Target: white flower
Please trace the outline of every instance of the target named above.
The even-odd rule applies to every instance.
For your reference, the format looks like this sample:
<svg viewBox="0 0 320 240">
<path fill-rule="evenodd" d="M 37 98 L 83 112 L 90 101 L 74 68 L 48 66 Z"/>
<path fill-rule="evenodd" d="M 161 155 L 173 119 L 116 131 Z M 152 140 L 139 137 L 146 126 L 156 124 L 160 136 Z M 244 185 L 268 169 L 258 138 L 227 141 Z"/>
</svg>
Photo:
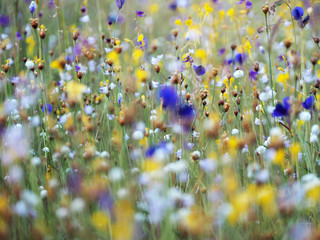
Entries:
<svg viewBox="0 0 320 240">
<path fill-rule="evenodd" d="M 267 150 L 266 147 L 262 146 L 260 146 L 256 149 L 256 153 L 260 154 L 258 155 L 263 155 L 266 151 Z"/>
<path fill-rule="evenodd" d="M 259 99 L 263 102 L 265 102 L 269 100 L 272 96 L 270 96 L 269 92 L 267 93 L 268 92 L 263 92 L 259 94 Z"/>
<path fill-rule="evenodd" d="M 299 118 L 304 121 L 310 121 L 311 117 L 311 116 L 310 112 L 306 111 L 304 111 L 299 114 Z"/>
<path fill-rule="evenodd" d="M 318 141 L 318 139 L 317 135 L 311 134 L 310 138 L 310 142 L 312 142 L 313 143 Z"/>
<path fill-rule="evenodd" d="M 67 208 L 63 207 L 59 208 L 56 210 L 56 216 L 61 219 L 62 219 L 66 218 L 69 214 L 69 210 Z"/>
<path fill-rule="evenodd" d="M 200 167 L 206 172 L 213 172 L 216 168 L 217 164 L 214 160 L 210 159 L 203 159 L 205 160 L 200 160 L 199 163 Z"/>
<path fill-rule="evenodd" d="M 34 62 L 30 60 L 27 60 L 25 64 L 25 65 L 29 70 L 33 68 L 34 66 Z"/>
<path fill-rule="evenodd" d="M 81 22 L 82 22 L 86 23 L 90 21 L 90 19 L 88 15 L 86 15 L 82 17 L 78 20 Z"/>
<path fill-rule="evenodd" d="M 132 138 L 136 140 L 141 140 L 144 136 L 143 132 L 138 130 L 136 131 L 134 131 L 132 135 Z"/>
<path fill-rule="evenodd" d="M 42 150 L 42 151 L 47 153 L 50 152 L 49 148 L 48 147 L 44 147 Z"/>
<path fill-rule="evenodd" d="M 239 134 L 239 130 L 237 129 L 233 129 L 231 133 L 233 135 L 238 135 Z"/>
<path fill-rule="evenodd" d="M 267 75 L 265 73 L 261 78 L 261 82 L 263 83 L 267 83 L 269 80 Z"/>
<path fill-rule="evenodd" d="M 77 213 L 75 212 L 81 212 L 85 207 L 85 201 L 81 198 L 75 198 L 71 203 L 70 208 L 71 212 Z"/>
<path fill-rule="evenodd" d="M 270 132 L 270 136 L 272 137 L 277 136 L 281 136 L 282 135 L 282 131 L 281 128 L 277 127 L 273 127 L 275 128 L 271 128 Z"/>
<path fill-rule="evenodd" d="M 319 135 L 320 131 L 320 129 L 318 125 L 316 124 L 314 125 L 313 125 L 311 129 L 311 133 L 314 135 Z"/>
<path fill-rule="evenodd" d="M 44 190 L 41 190 L 40 194 L 41 198 L 46 198 L 48 193 L 47 190 L 43 189 Z"/>
<path fill-rule="evenodd" d="M 38 157 L 34 157 L 31 159 L 31 163 L 33 166 L 37 166 L 40 165 L 41 161 L 42 160 Z"/>
<path fill-rule="evenodd" d="M 117 167 L 113 168 L 112 168 L 109 173 L 109 177 L 112 182 L 116 182 L 122 179 L 124 175 L 124 173 L 122 169 Z"/>
<path fill-rule="evenodd" d="M 244 72 L 242 70 L 238 70 L 234 72 L 234 77 L 237 78 L 242 78 L 244 76 Z"/>
<path fill-rule="evenodd" d="M 186 170 L 187 170 L 188 166 L 186 161 L 184 160 L 180 160 L 178 161 L 172 162 L 168 164 L 164 167 L 164 171 L 167 172 L 181 173 L 182 172 Z"/>
</svg>

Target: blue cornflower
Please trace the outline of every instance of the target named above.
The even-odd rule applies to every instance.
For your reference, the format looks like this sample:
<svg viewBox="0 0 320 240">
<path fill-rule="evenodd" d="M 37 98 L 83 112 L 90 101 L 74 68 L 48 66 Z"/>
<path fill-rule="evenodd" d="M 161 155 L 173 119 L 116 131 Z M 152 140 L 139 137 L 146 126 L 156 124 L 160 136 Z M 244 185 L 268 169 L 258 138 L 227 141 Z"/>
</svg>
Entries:
<svg viewBox="0 0 320 240">
<path fill-rule="evenodd" d="M 246 8 L 248 9 L 252 9 L 252 5 L 253 5 L 251 1 L 247 1 L 246 4 Z"/>
<path fill-rule="evenodd" d="M 302 104 L 303 108 L 308 109 L 308 110 L 312 109 L 313 104 L 315 100 L 314 96 L 312 95 L 308 97 Z"/>
<path fill-rule="evenodd" d="M 125 4 L 125 0 L 116 0 L 116 4 L 119 9 L 120 10 L 123 6 Z"/>
<path fill-rule="evenodd" d="M 255 71 L 251 68 L 250 67 L 249 74 L 249 78 L 254 80 L 258 80 L 257 79 L 258 72 Z"/>
<path fill-rule="evenodd" d="M 289 97 L 285 97 L 283 100 L 283 104 L 279 103 L 278 102 L 272 114 L 273 117 L 279 117 L 288 116 L 289 114 L 290 108 Z"/>
<path fill-rule="evenodd" d="M 205 72 L 205 68 L 201 65 L 198 66 L 194 65 L 193 64 L 193 68 L 197 75 L 200 76 L 204 75 L 206 71 Z"/>
<path fill-rule="evenodd" d="M 295 7 L 292 11 L 292 13 L 291 11 L 293 17 L 296 21 L 301 20 L 303 15 L 304 15 L 304 11 L 303 8 L 299 7 Z"/>
<path fill-rule="evenodd" d="M 195 113 L 193 108 L 192 106 L 187 104 L 182 104 L 184 105 L 179 106 L 178 113 L 179 116 L 184 119 L 192 119 L 194 117 L 194 113 Z"/>
<path fill-rule="evenodd" d="M 53 109 L 53 106 L 49 103 L 48 103 L 42 106 L 42 112 L 46 112 L 46 114 L 49 113 L 50 115 Z"/>
<path fill-rule="evenodd" d="M 30 9 L 31 14 L 33 14 L 37 8 L 37 5 L 35 1 L 32 1 L 29 6 L 29 11 Z"/>
<path fill-rule="evenodd" d="M 239 53 L 235 55 L 234 61 L 239 63 L 241 65 L 244 63 L 245 59 L 245 54 L 243 53 Z"/>
<path fill-rule="evenodd" d="M 163 108 L 172 108 L 176 107 L 178 99 L 178 97 L 176 91 L 174 87 L 164 86 L 160 91 L 160 99 L 162 100 L 162 104 Z"/>
<path fill-rule="evenodd" d="M 146 17 L 146 13 L 145 15 L 143 11 L 140 11 L 136 10 L 136 13 L 137 17 Z"/>
</svg>

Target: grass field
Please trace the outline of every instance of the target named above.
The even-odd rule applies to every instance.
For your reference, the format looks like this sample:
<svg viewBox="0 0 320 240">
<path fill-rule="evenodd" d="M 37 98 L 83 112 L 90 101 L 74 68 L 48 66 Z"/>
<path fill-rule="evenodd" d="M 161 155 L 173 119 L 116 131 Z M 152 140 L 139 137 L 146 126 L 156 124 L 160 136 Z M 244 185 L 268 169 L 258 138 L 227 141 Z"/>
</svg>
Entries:
<svg viewBox="0 0 320 240">
<path fill-rule="evenodd" d="M 320 239 L 320 148 L 318 139 L 320 132 L 320 100 L 318 96 L 320 85 L 320 1 L 316 0 L 209 0 L 0 0 L 0 239 L 116 239 L 204 239 L 229 240 L 238 239 L 267 240 L 271 239 L 302 240 Z"/>
</svg>

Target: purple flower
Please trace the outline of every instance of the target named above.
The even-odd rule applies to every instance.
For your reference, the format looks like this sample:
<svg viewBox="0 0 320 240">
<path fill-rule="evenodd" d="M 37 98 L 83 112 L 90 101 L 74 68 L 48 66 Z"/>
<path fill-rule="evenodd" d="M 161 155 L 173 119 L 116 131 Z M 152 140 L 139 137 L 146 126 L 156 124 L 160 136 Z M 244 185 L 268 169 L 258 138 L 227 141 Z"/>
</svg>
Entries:
<svg viewBox="0 0 320 240">
<path fill-rule="evenodd" d="M 10 16 L 0 15 L 0 26 L 3 27 L 8 26 L 10 22 L 9 17 Z"/>
<path fill-rule="evenodd" d="M 226 50 L 224 46 L 223 48 L 219 49 L 219 56 L 221 56 L 225 54 L 225 50 Z"/>
<path fill-rule="evenodd" d="M 29 11 L 30 9 L 31 14 L 33 14 L 37 8 L 37 5 L 35 1 L 32 1 L 29 6 Z"/>
<path fill-rule="evenodd" d="M 136 10 L 136 13 L 137 17 L 146 17 L 146 13 L 145 15 L 143 11 L 140 11 Z"/>
<path fill-rule="evenodd" d="M 160 100 L 161 98 L 163 108 L 175 108 L 178 100 L 178 97 L 175 88 L 173 87 L 165 86 L 167 87 L 163 87 L 160 91 Z"/>
<path fill-rule="evenodd" d="M 308 109 L 308 110 L 312 109 L 312 107 L 314 103 L 315 99 L 313 95 L 309 96 L 302 104 L 303 108 Z"/>
<path fill-rule="evenodd" d="M 237 3 L 235 4 L 239 4 L 239 5 L 245 2 L 245 0 L 241 0 Z"/>
<path fill-rule="evenodd" d="M 246 4 L 246 8 L 248 9 L 252 9 L 252 5 L 253 5 L 251 1 L 247 1 Z"/>
<path fill-rule="evenodd" d="M 42 106 L 42 112 L 46 112 L 47 115 L 49 113 L 50 115 L 53 109 L 53 106 L 49 103 L 48 103 Z"/>
<path fill-rule="evenodd" d="M 292 13 L 291 11 L 293 17 L 296 21 L 301 20 L 303 15 L 304 15 L 304 11 L 303 8 L 299 7 L 295 7 L 292 11 Z"/>
<path fill-rule="evenodd" d="M 204 75 L 206 71 L 205 72 L 205 68 L 201 65 L 198 66 L 194 65 L 193 64 L 193 68 L 197 75 L 200 76 Z"/>
<path fill-rule="evenodd" d="M 21 35 L 18 31 L 16 34 L 17 39 L 20 40 L 21 40 Z"/>
<path fill-rule="evenodd" d="M 250 67 L 249 74 L 249 78 L 254 80 L 258 80 L 257 79 L 258 72 L 255 71 L 251 68 Z"/>
<path fill-rule="evenodd" d="M 183 62 L 187 63 L 188 61 L 191 65 L 193 63 L 193 59 L 192 56 L 189 55 L 185 57 L 183 61 Z"/>
<path fill-rule="evenodd" d="M 82 181 L 83 178 L 78 169 L 72 169 L 68 172 L 67 177 L 67 186 L 70 193 L 74 194 L 79 193 L 80 189 L 81 189 L 81 185 Z"/>
<path fill-rule="evenodd" d="M 287 116 L 289 115 L 290 107 L 289 101 L 289 97 L 285 97 L 283 100 L 283 104 L 279 103 L 278 102 L 272 114 L 273 117 L 280 117 Z"/>
<path fill-rule="evenodd" d="M 234 61 L 239 63 L 241 65 L 244 63 L 245 59 L 245 54 L 243 53 L 239 53 L 235 55 Z"/>
<path fill-rule="evenodd" d="M 193 119 L 194 115 L 194 110 L 192 106 L 187 104 L 186 104 L 179 106 L 178 113 L 179 116 L 184 119 Z"/>
<path fill-rule="evenodd" d="M 98 203 L 100 208 L 104 210 L 109 210 L 111 213 L 111 211 L 113 207 L 114 200 L 112 196 L 109 192 L 110 191 L 104 191 L 100 193 L 98 197 Z"/>
<path fill-rule="evenodd" d="M 80 71 L 81 67 L 78 65 L 75 66 L 75 71 L 78 72 Z"/>
<path fill-rule="evenodd" d="M 125 4 L 125 0 L 116 0 L 116 4 L 119 9 L 120 10 L 123 6 Z"/>
</svg>

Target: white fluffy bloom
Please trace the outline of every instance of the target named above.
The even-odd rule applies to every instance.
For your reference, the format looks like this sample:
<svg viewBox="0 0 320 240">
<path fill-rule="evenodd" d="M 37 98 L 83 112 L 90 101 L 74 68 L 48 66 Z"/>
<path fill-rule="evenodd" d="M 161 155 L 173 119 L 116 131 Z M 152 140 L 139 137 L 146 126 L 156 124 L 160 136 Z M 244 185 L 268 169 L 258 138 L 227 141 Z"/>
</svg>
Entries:
<svg viewBox="0 0 320 240">
<path fill-rule="evenodd" d="M 311 117 L 311 116 L 310 112 L 306 111 L 304 111 L 299 114 L 299 118 L 304 121 L 310 121 Z"/>
<path fill-rule="evenodd" d="M 232 130 L 231 134 L 234 135 L 238 135 L 239 134 L 239 130 L 237 129 L 232 129 Z"/>
<path fill-rule="evenodd" d="M 310 142 L 313 143 L 318 141 L 318 139 L 317 135 L 311 134 L 310 138 Z"/>
<path fill-rule="evenodd" d="M 311 133 L 314 135 L 319 135 L 320 131 L 320 129 L 318 125 L 316 124 L 314 125 L 313 125 L 311 129 Z"/>
<path fill-rule="evenodd" d="M 27 60 L 25 64 L 25 65 L 29 70 L 34 67 L 34 62 L 30 60 Z"/>
<path fill-rule="evenodd" d="M 123 170 L 120 168 L 114 167 L 116 168 L 112 168 L 109 173 L 109 177 L 111 181 L 115 182 L 121 180 L 123 178 L 124 174 Z"/>
<path fill-rule="evenodd" d="M 267 150 L 266 147 L 262 146 L 260 146 L 256 149 L 256 153 L 260 154 L 258 155 L 263 155 L 266 151 Z"/>
<path fill-rule="evenodd" d="M 71 203 L 70 208 L 71 212 L 81 212 L 85 207 L 85 201 L 81 198 L 75 198 Z"/>
<path fill-rule="evenodd" d="M 244 76 L 244 72 L 242 70 L 238 70 L 234 72 L 234 77 L 237 78 L 242 78 Z"/>
<path fill-rule="evenodd" d="M 134 131 L 132 135 L 132 138 L 136 140 L 141 140 L 144 136 L 143 132 L 138 130 L 136 131 Z"/>
</svg>

